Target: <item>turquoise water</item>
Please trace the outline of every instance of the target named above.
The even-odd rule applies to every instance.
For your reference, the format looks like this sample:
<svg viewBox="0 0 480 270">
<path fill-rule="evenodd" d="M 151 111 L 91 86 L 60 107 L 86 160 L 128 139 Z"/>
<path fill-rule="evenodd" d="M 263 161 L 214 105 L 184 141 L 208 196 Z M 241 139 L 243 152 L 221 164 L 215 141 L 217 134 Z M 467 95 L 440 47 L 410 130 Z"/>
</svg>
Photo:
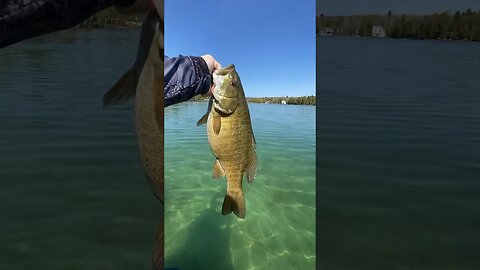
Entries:
<svg viewBox="0 0 480 270">
<path fill-rule="evenodd" d="M 165 266 L 183 269 L 220 269 L 224 270 L 283 269 L 315 269 L 315 106 L 306 106 L 249 104 L 253 127 L 257 143 L 257 152 L 259 163 L 257 176 L 252 184 L 244 183 L 246 203 L 246 220 L 240 220 L 234 214 L 221 216 L 221 208 L 226 188 L 226 179 L 214 180 L 211 176 L 214 159 L 208 145 L 205 126 L 196 127 L 196 121 L 206 112 L 207 102 L 189 102 L 169 107 L 165 111 L 165 187 L 166 191 L 165 218 Z"/>
<path fill-rule="evenodd" d="M 318 231 L 319 269 L 393 269 L 478 269 L 480 249 L 480 143 L 480 43 L 353 38 L 332 38 L 317 38 L 318 156 L 317 162 L 318 178 L 318 211 L 321 224 Z"/>
<path fill-rule="evenodd" d="M 135 30 L 107 31 L 102 30 L 90 31 L 79 30 L 59 33 L 28 41 L 0 51 L 0 269 L 47 269 L 51 270 L 80 269 L 151 269 L 151 256 L 155 233 L 159 220 L 159 205 L 150 190 L 139 161 L 134 129 L 132 104 L 106 109 L 102 109 L 102 95 L 134 61 L 139 33 Z"/>
</svg>

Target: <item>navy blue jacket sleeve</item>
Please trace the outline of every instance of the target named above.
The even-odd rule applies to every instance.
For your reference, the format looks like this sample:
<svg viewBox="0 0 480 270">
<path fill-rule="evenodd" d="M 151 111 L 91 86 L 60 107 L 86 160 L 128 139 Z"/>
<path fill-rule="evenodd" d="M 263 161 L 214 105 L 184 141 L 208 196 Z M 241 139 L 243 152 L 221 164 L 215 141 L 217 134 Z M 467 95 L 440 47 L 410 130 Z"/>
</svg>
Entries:
<svg viewBox="0 0 480 270">
<path fill-rule="evenodd" d="M 209 71 L 206 63 L 202 57 L 185 56 L 180 55 L 177 57 L 170 58 L 165 55 L 164 74 L 165 78 L 164 85 L 164 105 L 165 107 L 188 100 L 199 94 L 205 94 L 208 92 L 212 82 L 212 76 Z"/>
<path fill-rule="evenodd" d="M 0 0 L 0 48 L 5 47 L 29 38 L 69 28 L 75 26 L 96 13 L 113 5 L 120 7 L 125 7 L 133 4 L 136 0 L 20 0 Z"/>
</svg>

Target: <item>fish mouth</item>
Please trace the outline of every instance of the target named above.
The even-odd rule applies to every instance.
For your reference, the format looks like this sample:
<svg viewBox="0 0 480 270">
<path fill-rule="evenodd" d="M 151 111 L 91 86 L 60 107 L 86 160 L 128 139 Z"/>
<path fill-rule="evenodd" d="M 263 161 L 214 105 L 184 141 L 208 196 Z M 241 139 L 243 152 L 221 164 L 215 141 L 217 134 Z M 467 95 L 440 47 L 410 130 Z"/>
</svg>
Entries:
<svg viewBox="0 0 480 270">
<path fill-rule="evenodd" d="M 213 73 L 213 78 L 214 88 L 213 92 L 214 108 L 218 111 L 225 114 L 232 114 L 235 110 L 237 106 L 238 102 L 239 94 L 237 90 L 234 86 L 231 76 L 235 76 L 235 68 L 234 64 L 230 64 L 230 65 L 224 68 L 217 70 Z M 229 85 L 232 84 L 232 86 Z"/>
<path fill-rule="evenodd" d="M 232 93 L 231 95 L 227 95 L 225 92 L 221 93 L 219 92 L 221 91 L 213 91 L 213 95 L 215 99 L 219 100 L 228 99 L 236 99 L 238 97 L 238 93 Z"/>
<path fill-rule="evenodd" d="M 218 111 L 219 111 L 224 114 L 228 115 L 232 114 L 235 110 L 235 107 L 232 111 L 232 109 L 224 108 L 221 106 L 219 99 L 218 101 L 217 98 L 214 97 L 213 99 L 214 103 L 214 108 Z"/>
</svg>

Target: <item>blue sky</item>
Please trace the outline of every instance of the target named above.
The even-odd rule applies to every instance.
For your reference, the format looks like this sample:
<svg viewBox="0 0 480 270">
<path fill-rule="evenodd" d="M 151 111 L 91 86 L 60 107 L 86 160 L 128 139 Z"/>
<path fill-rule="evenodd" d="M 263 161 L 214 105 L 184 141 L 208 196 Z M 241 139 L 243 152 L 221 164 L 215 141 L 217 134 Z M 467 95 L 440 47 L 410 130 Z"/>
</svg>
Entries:
<svg viewBox="0 0 480 270">
<path fill-rule="evenodd" d="M 172 57 L 180 54 L 198 56 L 208 53 L 215 57 L 222 65 L 235 64 L 247 96 L 261 97 L 266 96 L 292 96 L 315 95 L 315 0 L 256 0 L 165 0 L 165 54 Z"/>
<path fill-rule="evenodd" d="M 322 14 L 329 15 L 342 15 L 365 14 L 386 14 L 390 10 L 398 14 L 404 13 L 409 14 L 430 14 L 436 12 L 463 10 L 470 8 L 474 10 L 480 9 L 480 0 L 364 0 L 360 1 L 356 0 L 317 0 L 317 11 L 318 15 Z"/>
</svg>

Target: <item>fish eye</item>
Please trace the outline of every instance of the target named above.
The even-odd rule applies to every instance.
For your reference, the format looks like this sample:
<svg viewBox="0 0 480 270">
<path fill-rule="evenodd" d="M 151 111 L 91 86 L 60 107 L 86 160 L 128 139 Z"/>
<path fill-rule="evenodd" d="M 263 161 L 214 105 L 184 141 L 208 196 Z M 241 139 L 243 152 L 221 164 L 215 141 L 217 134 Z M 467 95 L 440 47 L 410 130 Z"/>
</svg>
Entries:
<svg viewBox="0 0 480 270">
<path fill-rule="evenodd" d="M 231 85 L 234 86 L 236 85 L 236 82 L 235 81 L 231 81 Z"/>
</svg>

